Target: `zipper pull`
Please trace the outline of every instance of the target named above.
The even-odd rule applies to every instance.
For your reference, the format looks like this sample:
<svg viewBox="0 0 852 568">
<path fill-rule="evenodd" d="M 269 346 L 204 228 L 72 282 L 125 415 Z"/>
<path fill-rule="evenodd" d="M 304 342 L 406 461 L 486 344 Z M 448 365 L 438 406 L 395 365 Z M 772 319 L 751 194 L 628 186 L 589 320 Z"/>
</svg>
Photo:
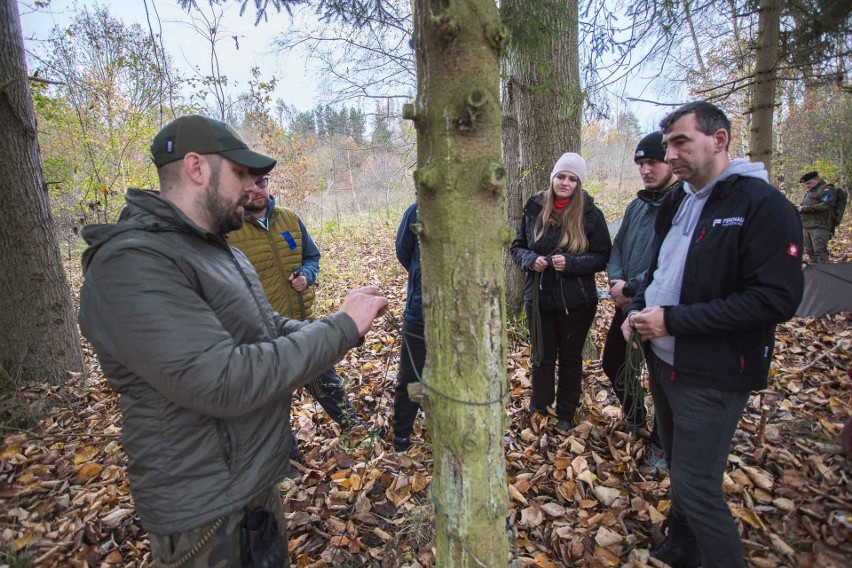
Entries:
<svg viewBox="0 0 852 568">
<path fill-rule="evenodd" d="M 704 237 L 706 232 L 706 227 L 702 227 L 702 229 L 696 241 L 696 242 L 700 242 Z"/>
</svg>

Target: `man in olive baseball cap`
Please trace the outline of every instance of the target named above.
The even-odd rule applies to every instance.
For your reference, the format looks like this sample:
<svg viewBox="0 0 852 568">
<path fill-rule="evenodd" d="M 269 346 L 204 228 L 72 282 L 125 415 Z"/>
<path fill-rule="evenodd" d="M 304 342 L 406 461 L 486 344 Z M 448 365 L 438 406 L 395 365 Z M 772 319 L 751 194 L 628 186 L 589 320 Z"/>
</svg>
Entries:
<svg viewBox="0 0 852 568">
<path fill-rule="evenodd" d="M 169 163 L 182 159 L 189 151 L 201 154 L 219 154 L 238 164 L 247 167 L 252 175 L 263 176 L 270 172 L 276 164 L 276 160 L 251 150 L 246 143 L 230 125 L 208 117 L 197 115 L 185 115 L 177 118 L 163 127 L 153 140 L 151 150 L 154 164 L 159 168 Z"/>
</svg>

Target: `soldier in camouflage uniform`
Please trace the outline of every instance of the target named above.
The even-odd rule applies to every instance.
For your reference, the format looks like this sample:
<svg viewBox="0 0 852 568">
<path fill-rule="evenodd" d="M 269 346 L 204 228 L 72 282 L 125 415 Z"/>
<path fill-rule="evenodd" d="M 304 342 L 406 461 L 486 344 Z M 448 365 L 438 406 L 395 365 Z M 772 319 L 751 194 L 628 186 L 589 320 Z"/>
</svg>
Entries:
<svg viewBox="0 0 852 568">
<path fill-rule="evenodd" d="M 833 186 L 822 181 L 817 171 L 812 171 L 803 175 L 800 181 L 807 189 L 801 205 L 796 208 L 801 215 L 804 232 L 804 246 L 811 263 L 822 263 L 829 262 L 828 243 L 831 237 L 833 204 L 835 198 Z"/>
</svg>

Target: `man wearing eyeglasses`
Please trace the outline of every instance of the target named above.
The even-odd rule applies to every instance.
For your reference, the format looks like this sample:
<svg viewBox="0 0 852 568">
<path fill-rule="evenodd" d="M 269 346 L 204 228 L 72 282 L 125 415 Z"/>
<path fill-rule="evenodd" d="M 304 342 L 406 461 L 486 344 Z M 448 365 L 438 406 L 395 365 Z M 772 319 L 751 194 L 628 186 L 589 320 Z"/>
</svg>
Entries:
<svg viewBox="0 0 852 568">
<path fill-rule="evenodd" d="M 257 179 L 248 202 L 244 205 L 245 221 L 242 228 L 229 234 L 229 243 L 243 252 L 257 271 L 270 304 L 281 316 L 292 319 L 313 320 L 314 284 L 320 269 L 321 254 L 302 221 L 294 211 L 276 204 L 274 196 L 270 195 L 268 175 Z M 345 429 L 363 424 L 349 400 L 340 378 L 332 368 L 307 385 L 308 392 L 315 398 L 330 417 Z M 299 454 L 298 444 L 294 443 L 290 455 L 291 459 L 297 459 Z"/>
</svg>

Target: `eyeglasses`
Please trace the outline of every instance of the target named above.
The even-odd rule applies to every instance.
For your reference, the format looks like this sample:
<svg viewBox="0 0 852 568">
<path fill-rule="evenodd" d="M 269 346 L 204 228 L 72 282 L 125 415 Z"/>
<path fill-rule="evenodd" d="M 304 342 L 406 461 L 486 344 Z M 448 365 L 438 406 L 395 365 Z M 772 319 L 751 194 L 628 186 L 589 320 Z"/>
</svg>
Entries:
<svg viewBox="0 0 852 568">
<path fill-rule="evenodd" d="M 269 183 L 269 177 L 267 176 L 263 176 L 263 177 L 255 179 L 253 183 L 259 189 L 264 189 L 268 187 Z"/>
</svg>

